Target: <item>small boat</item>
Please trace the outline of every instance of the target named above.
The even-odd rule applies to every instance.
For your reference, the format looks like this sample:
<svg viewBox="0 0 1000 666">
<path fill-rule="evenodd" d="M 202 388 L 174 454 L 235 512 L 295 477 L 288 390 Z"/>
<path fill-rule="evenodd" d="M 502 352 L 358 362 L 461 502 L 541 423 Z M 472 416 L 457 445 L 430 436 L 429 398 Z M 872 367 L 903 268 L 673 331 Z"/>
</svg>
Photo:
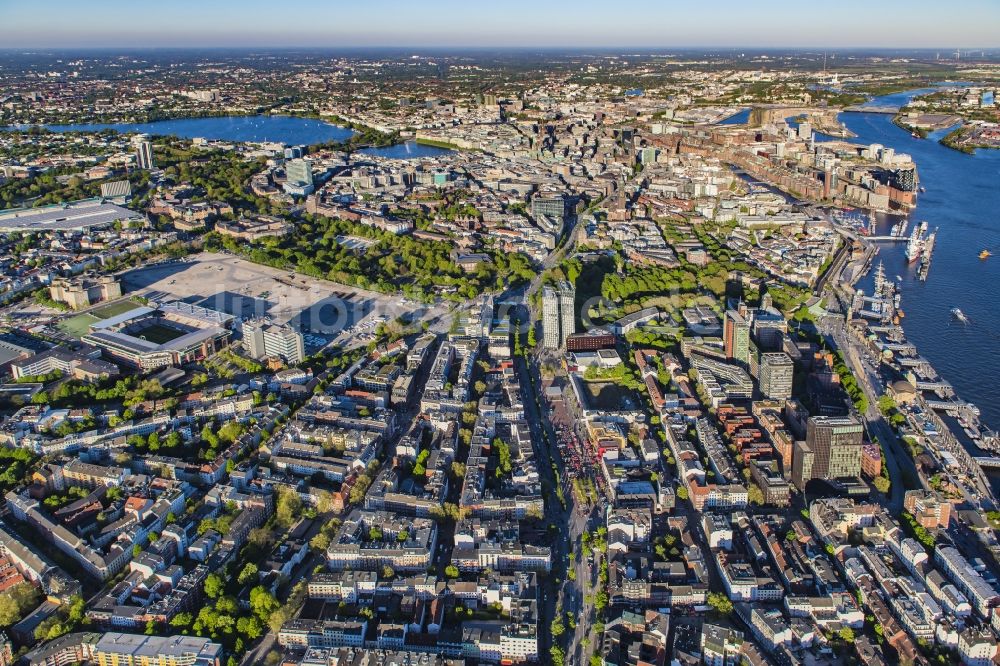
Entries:
<svg viewBox="0 0 1000 666">
<path fill-rule="evenodd" d="M 979 259 L 984 260 L 992 256 L 992 253 L 987 249 L 983 249 L 979 254 Z"/>
<path fill-rule="evenodd" d="M 919 139 L 921 138 L 919 134 L 915 132 L 911 132 L 911 136 L 914 138 Z"/>
<path fill-rule="evenodd" d="M 897 282 L 901 282 L 902 280 L 901 276 L 897 275 L 895 277 Z"/>
<path fill-rule="evenodd" d="M 920 193 L 924 193 L 926 192 L 926 188 L 922 186 L 919 187 L 919 191 Z"/>
<path fill-rule="evenodd" d="M 969 321 L 968 317 L 957 307 L 951 309 L 951 314 L 954 318 L 963 323 L 968 323 Z"/>
</svg>

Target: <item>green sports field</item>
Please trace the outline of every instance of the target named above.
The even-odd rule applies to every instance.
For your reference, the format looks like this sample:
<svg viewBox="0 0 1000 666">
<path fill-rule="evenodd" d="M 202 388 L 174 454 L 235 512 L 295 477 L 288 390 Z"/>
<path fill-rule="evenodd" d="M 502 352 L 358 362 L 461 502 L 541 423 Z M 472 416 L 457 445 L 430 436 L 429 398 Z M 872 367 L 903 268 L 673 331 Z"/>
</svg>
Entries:
<svg viewBox="0 0 1000 666">
<path fill-rule="evenodd" d="M 82 313 L 66 319 L 57 324 L 58 328 L 68 335 L 79 339 L 88 332 L 89 326 L 101 320 L 100 318 L 88 313 Z"/>
<path fill-rule="evenodd" d="M 141 338 L 155 344 L 163 344 L 182 336 L 184 332 L 172 327 L 160 324 L 152 324 L 131 334 L 135 336 Z"/>
<path fill-rule="evenodd" d="M 136 308 L 140 307 L 140 304 L 129 299 L 125 299 L 100 306 L 89 312 L 100 319 L 107 319 L 124 313 Z"/>
</svg>

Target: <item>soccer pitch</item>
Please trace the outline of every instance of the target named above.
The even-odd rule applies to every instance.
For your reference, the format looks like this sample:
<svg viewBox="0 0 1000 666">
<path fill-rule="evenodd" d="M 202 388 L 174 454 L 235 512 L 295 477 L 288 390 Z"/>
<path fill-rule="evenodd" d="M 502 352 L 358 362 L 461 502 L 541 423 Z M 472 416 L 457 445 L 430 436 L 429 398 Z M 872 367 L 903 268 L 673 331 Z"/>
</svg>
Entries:
<svg viewBox="0 0 1000 666">
<path fill-rule="evenodd" d="M 89 332 L 89 326 L 101 320 L 102 319 L 89 313 L 82 313 L 63 320 L 58 323 L 57 327 L 66 334 L 78 339 Z"/>
</svg>

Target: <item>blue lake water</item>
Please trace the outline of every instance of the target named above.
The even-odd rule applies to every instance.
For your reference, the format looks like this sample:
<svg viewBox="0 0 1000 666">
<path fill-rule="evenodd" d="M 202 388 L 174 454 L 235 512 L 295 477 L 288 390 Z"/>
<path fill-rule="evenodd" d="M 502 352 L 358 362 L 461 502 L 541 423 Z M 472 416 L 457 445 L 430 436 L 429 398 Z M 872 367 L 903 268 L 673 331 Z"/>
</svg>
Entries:
<svg viewBox="0 0 1000 666">
<path fill-rule="evenodd" d="M 193 138 L 197 137 L 216 140 L 247 142 L 279 142 L 289 145 L 313 144 L 347 139 L 354 134 L 353 130 L 315 119 L 275 115 L 235 116 L 177 119 L 140 123 L 47 125 L 48 129 L 55 131 L 95 131 L 110 129 L 125 133 L 132 132 Z"/>
<path fill-rule="evenodd" d="M 359 153 L 371 155 L 385 158 L 402 159 L 407 159 L 430 158 L 448 154 L 454 152 L 450 149 L 421 144 L 414 141 L 407 141 L 407 142 L 383 148 L 364 148 L 357 151 Z"/>
<path fill-rule="evenodd" d="M 916 209 L 910 214 L 910 228 L 926 220 L 930 228 L 939 228 L 928 279 L 923 283 L 916 278 L 916 264 L 909 265 L 904 256 L 905 244 L 882 244 L 879 256 L 889 277 L 901 276 L 903 328 L 922 356 L 928 359 L 943 378 L 954 386 L 960 397 L 979 406 L 984 423 L 995 429 L 1000 426 L 1000 305 L 1000 150 L 978 150 L 970 156 L 937 143 L 946 130 L 933 133 L 925 140 L 917 139 L 893 124 L 891 115 L 868 113 L 845 113 L 839 117 L 858 137 L 852 141 L 864 144 L 878 143 L 913 156 L 921 183 L 927 190 L 918 196 Z M 902 104 L 916 93 L 910 92 L 876 98 L 874 105 Z M 949 311 L 958 306 L 971 320 L 967 325 L 956 322 Z M 880 215 L 879 233 L 885 233 L 897 217 Z M 995 256 L 981 261 L 977 256 L 982 249 L 989 249 Z M 871 276 L 861 286 L 870 289 Z"/>
</svg>

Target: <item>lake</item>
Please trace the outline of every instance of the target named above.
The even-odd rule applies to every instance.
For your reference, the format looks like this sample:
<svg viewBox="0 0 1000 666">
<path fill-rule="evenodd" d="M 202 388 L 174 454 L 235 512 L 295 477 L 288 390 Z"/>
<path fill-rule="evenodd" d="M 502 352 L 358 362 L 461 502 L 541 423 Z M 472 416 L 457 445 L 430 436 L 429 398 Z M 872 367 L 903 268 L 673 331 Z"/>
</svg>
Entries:
<svg viewBox="0 0 1000 666">
<path fill-rule="evenodd" d="M 421 144 L 414 141 L 407 141 L 407 142 L 387 147 L 377 148 L 363 148 L 356 152 L 371 155 L 379 157 L 397 159 L 407 159 L 430 158 L 445 155 L 454 152 L 453 150 L 429 145 Z"/>
<path fill-rule="evenodd" d="M 232 116 L 176 119 L 141 123 L 133 123 L 45 125 L 47 129 L 55 131 L 97 131 L 110 129 L 123 133 L 138 133 L 241 142 L 279 142 L 288 145 L 304 145 L 343 140 L 353 136 L 353 130 L 335 125 L 318 119 L 278 115 L 259 115 L 255 116 Z"/>
</svg>

